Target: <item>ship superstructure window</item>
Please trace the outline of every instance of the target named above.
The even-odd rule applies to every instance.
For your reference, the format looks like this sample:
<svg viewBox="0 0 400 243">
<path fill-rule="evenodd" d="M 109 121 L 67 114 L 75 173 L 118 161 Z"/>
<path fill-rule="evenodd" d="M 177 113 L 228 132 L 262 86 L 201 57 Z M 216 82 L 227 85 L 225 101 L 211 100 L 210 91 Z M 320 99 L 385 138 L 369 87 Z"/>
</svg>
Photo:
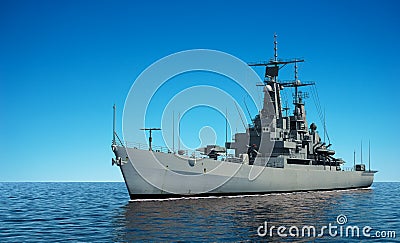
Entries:
<svg viewBox="0 0 400 243">
<path fill-rule="evenodd" d="M 290 164 L 295 164 L 304 165 L 308 165 L 310 164 L 310 160 L 298 159 L 287 159 L 287 163 Z"/>
<path fill-rule="evenodd" d="M 296 121 L 290 121 L 290 130 L 296 130 Z"/>
</svg>

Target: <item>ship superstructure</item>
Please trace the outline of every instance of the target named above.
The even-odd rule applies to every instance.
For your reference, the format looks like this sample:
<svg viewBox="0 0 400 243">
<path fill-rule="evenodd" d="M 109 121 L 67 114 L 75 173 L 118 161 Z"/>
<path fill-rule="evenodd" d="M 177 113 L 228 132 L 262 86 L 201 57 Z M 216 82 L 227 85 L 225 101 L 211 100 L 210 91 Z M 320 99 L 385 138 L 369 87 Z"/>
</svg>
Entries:
<svg viewBox="0 0 400 243">
<path fill-rule="evenodd" d="M 235 149 L 236 158 L 248 151 L 249 161 L 250 165 L 254 163 L 259 164 L 256 159 L 260 153 L 250 153 L 260 147 L 261 140 L 274 140 L 274 147 L 272 153 L 269 155 L 270 159 L 267 166 L 277 166 L 282 167 L 286 164 L 313 165 L 318 165 L 329 166 L 329 169 L 341 170 L 340 166 L 345 161 L 333 157 L 335 151 L 330 149 L 331 144 L 327 144 L 322 141 L 317 131 L 317 126 L 312 122 L 308 128 L 304 99 L 308 97 L 308 93 L 298 90 L 302 87 L 316 84 L 313 82 L 301 82 L 298 78 L 297 64 L 305 61 L 302 59 L 284 60 L 278 60 L 277 56 L 276 37 L 275 35 L 274 46 L 275 53 L 274 59 L 267 62 L 250 63 L 249 66 L 263 66 L 266 70 L 265 72 L 264 83 L 259 85 L 264 87 L 263 92 L 270 94 L 264 96 L 264 107 L 259 114 L 253 120 L 253 125 L 249 127 L 245 133 L 239 133 L 235 134 L 235 142 L 228 144 L 228 148 Z M 289 110 L 289 107 L 282 107 L 281 96 L 281 91 L 285 88 L 294 88 L 293 101 L 294 108 L 291 116 L 283 115 L 283 110 Z M 289 64 L 294 64 L 295 68 L 294 80 L 282 82 L 278 81 L 278 74 L 280 69 Z M 273 122 L 262 122 L 262 118 L 267 119 L 270 112 L 265 109 L 273 107 Z M 247 144 L 247 136 L 250 136 L 250 143 Z M 273 105 L 268 107 L 268 101 Z"/>
</svg>

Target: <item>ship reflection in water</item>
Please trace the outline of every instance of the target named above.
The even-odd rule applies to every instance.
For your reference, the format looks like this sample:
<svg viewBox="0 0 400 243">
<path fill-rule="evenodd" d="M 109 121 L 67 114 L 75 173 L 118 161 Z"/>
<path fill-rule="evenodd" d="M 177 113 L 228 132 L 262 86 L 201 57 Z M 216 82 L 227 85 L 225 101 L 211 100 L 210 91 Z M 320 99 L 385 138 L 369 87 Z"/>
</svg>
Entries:
<svg viewBox="0 0 400 243">
<path fill-rule="evenodd" d="M 391 195 L 400 195 L 399 183 L 375 183 L 372 189 L 366 189 L 339 191 L 289 193 L 271 194 L 256 196 L 201 198 L 143 201 L 130 201 L 123 209 L 116 222 L 119 226 L 114 241 L 153 240 L 158 241 L 165 240 L 202 241 L 225 241 L 264 240 L 277 242 L 286 241 L 302 241 L 307 242 L 315 240 L 321 241 L 328 240 L 353 240 L 358 242 L 362 239 L 366 240 L 361 233 L 364 226 L 372 227 L 371 234 L 376 230 L 399 230 L 399 209 L 392 209 L 397 200 Z M 346 225 L 356 226 L 360 228 L 360 237 L 331 237 L 326 229 L 322 238 L 302 237 L 279 237 L 276 230 L 280 226 L 285 226 L 287 235 L 289 227 L 295 226 L 300 229 L 304 226 L 314 226 L 317 230 L 316 234 L 320 233 L 321 227 L 330 224 L 340 226 L 337 222 L 338 215 L 345 215 L 347 219 Z M 275 226 L 272 236 L 260 237 L 257 233 L 257 228 L 268 221 L 268 227 Z M 391 240 L 386 238 L 386 242 Z"/>
</svg>

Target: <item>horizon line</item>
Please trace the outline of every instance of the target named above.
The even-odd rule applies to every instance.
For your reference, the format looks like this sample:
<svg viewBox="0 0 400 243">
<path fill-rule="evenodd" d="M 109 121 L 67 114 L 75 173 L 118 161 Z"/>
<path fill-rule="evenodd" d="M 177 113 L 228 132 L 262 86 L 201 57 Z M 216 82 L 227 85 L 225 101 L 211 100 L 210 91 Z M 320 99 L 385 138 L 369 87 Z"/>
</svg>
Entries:
<svg viewBox="0 0 400 243">
<path fill-rule="evenodd" d="M 54 181 L 48 180 L 50 181 L 0 181 L 0 183 L 124 183 L 124 181 Z M 376 182 L 383 183 L 396 183 L 400 182 L 400 180 L 398 181 L 375 181 L 372 183 L 378 183 Z"/>
</svg>

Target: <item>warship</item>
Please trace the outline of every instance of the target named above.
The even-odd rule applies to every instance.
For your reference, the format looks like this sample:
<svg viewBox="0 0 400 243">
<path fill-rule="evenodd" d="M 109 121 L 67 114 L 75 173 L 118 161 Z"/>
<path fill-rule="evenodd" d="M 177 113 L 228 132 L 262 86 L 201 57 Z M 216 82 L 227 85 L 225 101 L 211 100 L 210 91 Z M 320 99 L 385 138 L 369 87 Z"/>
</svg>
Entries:
<svg viewBox="0 0 400 243">
<path fill-rule="evenodd" d="M 315 123 L 308 124 L 307 120 L 304 100 L 308 97 L 307 93 L 300 90 L 302 87 L 315 85 L 315 82 L 301 82 L 297 76 L 297 64 L 305 61 L 301 59 L 282 60 L 277 57 L 277 40 L 274 36 L 274 56 L 270 61 L 247 64 L 254 67 L 261 66 L 265 68 L 264 83 L 254 85 L 262 86 L 264 95 L 262 110 L 252 119 L 252 123 L 247 127 L 245 132 L 234 134 L 233 142 L 226 142 L 225 146 L 211 145 L 197 149 L 196 153 L 190 153 L 180 150 L 176 151 L 161 147 L 152 146 L 152 132 L 161 128 L 136 128 L 149 131 L 149 143 L 145 145 L 132 145 L 120 139 L 115 130 L 115 104 L 114 109 L 113 138 L 111 148 L 116 157 L 112 159 L 112 164 L 119 167 L 125 181 L 126 186 L 131 199 L 144 199 L 177 197 L 261 194 L 277 192 L 289 192 L 365 188 L 370 187 L 374 179 L 374 174 L 378 171 L 373 171 L 361 162 L 349 168 L 344 168 L 345 160 L 335 157 L 335 153 L 330 144 L 320 137 Z M 288 114 L 289 107 L 283 107 L 281 99 L 281 91 L 285 88 L 293 88 L 293 114 Z M 294 80 L 281 82 L 278 78 L 279 70 L 289 64 L 295 66 L 295 75 Z M 324 138 L 326 132 L 324 123 Z M 228 154 L 228 150 L 235 152 Z"/>
</svg>

